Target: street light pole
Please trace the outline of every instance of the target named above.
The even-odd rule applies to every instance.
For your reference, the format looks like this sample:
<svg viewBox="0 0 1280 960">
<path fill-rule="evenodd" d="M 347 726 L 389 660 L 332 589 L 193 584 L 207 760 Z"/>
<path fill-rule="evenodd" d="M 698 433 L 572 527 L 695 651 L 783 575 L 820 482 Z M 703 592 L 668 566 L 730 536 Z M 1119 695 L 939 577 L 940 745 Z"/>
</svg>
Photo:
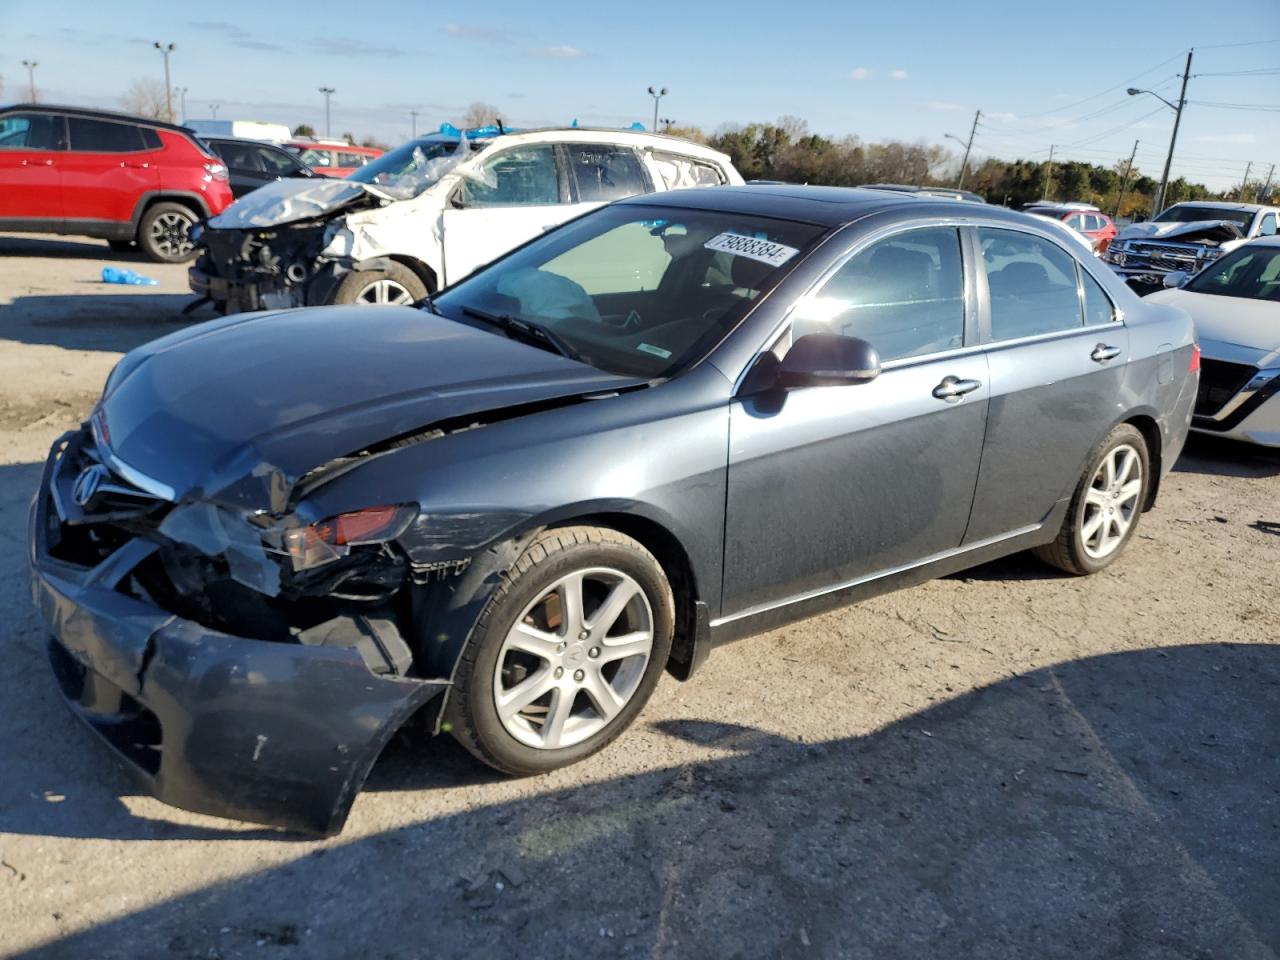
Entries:
<svg viewBox="0 0 1280 960">
<path fill-rule="evenodd" d="M 188 87 L 178 88 L 178 90 L 180 97 L 181 113 L 182 121 L 185 125 L 188 117 L 186 103 L 186 95 L 188 91 Z"/>
<path fill-rule="evenodd" d="M 325 96 L 325 122 L 326 138 L 331 137 L 330 112 L 330 99 L 332 94 L 336 92 L 335 88 L 322 86 L 318 90 Z"/>
<path fill-rule="evenodd" d="M 1188 51 L 1178 103 L 1174 104 L 1152 91 L 1133 88 L 1128 88 L 1127 93 L 1131 96 L 1146 93 L 1154 96 L 1175 111 L 1175 120 L 1172 131 L 1169 148 L 1159 189 L 1154 199 L 1151 214 L 1153 218 L 1163 209 L 1166 199 L 1167 186 L 1182 112 L 1186 104 L 1186 91 L 1189 78 L 1194 49 Z"/>
<path fill-rule="evenodd" d="M 1132 172 L 1133 164 L 1139 142 L 1135 140 L 1134 146 L 1127 164 L 1121 187 L 1116 205 L 1112 215 L 1113 219 L 1118 216 L 1124 197 L 1126 191 L 1129 178 Z"/>
<path fill-rule="evenodd" d="M 29 78 L 30 98 L 30 102 L 34 103 L 37 102 L 37 95 L 34 80 L 34 70 L 38 65 L 38 61 L 33 61 L 23 60 L 22 65 L 26 67 L 28 71 Z"/>
<path fill-rule="evenodd" d="M 966 169 L 977 127 L 981 114 L 981 110 L 977 110 L 975 115 L 968 140 L 966 141 L 952 134 L 943 135 L 965 145 L 965 149 L 959 174 L 957 185 L 957 189 L 961 189 L 963 185 Z"/>
<path fill-rule="evenodd" d="M 154 47 L 162 53 L 164 62 L 166 104 L 166 119 L 172 123 L 174 119 L 170 70 L 170 56 L 177 46 L 173 42 L 163 46 L 160 42 L 155 42 Z"/>
<path fill-rule="evenodd" d="M 649 86 L 647 91 L 654 99 L 653 123 L 652 128 L 654 132 L 657 132 L 659 104 L 660 99 L 668 93 L 668 89 L 664 87 L 657 89 L 653 86 Z"/>
<path fill-rule="evenodd" d="M 217 113 L 220 108 L 220 104 L 211 102 L 210 107 L 212 114 L 213 119 L 217 120 Z"/>
<path fill-rule="evenodd" d="M 415 110 L 410 111 L 411 119 L 411 139 L 416 139 L 416 128 L 417 118 L 419 115 L 419 111 Z"/>
</svg>

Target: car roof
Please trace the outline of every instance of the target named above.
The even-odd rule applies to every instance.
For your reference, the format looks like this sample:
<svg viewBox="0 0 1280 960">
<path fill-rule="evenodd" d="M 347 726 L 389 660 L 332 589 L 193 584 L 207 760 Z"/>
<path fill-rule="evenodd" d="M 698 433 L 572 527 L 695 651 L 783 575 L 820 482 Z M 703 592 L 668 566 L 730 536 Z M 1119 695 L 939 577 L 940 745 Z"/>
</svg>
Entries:
<svg viewBox="0 0 1280 960">
<path fill-rule="evenodd" d="M 1222 201 L 1182 201 L 1172 206 L 1200 208 L 1227 209 L 1256 212 L 1261 210 L 1276 209 L 1267 205 Z"/>
<path fill-rule="evenodd" d="M 979 205 L 970 201 L 854 187 L 807 186 L 782 184 L 758 184 L 692 188 L 633 197 L 616 203 L 720 211 L 793 220 L 831 227 L 841 226 L 874 212 L 898 209 L 910 214 L 936 215 L 941 218 L 979 217 L 1026 224 L 1023 214 L 995 205 Z"/>
<path fill-rule="evenodd" d="M 288 152 L 282 150 L 281 144 L 274 141 L 268 141 L 255 138 L 226 135 L 221 135 L 208 134 L 204 135 L 199 135 L 201 140 L 208 143 L 217 142 L 222 142 L 241 143 L 250 145 L 271 147 L 282 152 Z"/>
<path fill-rule="evenodd" d="M 4 106 L 0 112 L 20 111 L 26 113 L 62 114 L 87 118 L 126 122 L 174 131 L 194 136 L 194 131 L 179 124 L 120 112 L 44 103 L 18 103 Z"/>
</svg>

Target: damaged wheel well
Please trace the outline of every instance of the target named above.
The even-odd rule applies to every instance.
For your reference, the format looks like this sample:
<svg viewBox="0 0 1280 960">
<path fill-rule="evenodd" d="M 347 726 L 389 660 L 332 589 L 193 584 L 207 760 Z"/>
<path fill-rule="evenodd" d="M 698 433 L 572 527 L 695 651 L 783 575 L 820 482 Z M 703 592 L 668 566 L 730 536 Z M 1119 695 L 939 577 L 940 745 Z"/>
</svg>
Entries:
<svg viewBox="0 0 1280 960">
<path fill-rule="evenodd" d="M 668 669 L 680 679 L 686 679 L 701 659 L 695 651 L 701 629 L 698 616 L 699 596 L 691 562 L 679 540 L 659 523 L 638 515 L 603 513 L 564 520 L 556 526 L 574 526 L 587 525 L 611 528 L 634 539 L 652 553 L 662 567 L 671 586 L 675 605 L 675 632 Z"/>
<path fill-rule="evenodd" d="M 438 291 L 438 280 L 434 271 L 426 264 L 412 257 L 396 254 L 390 254 L 386 258 L 402 265 L 414 272 L 424 284 L 429 295 Z"/>
<path fill-rule="evenodd" d="M 1159 427 L 1153 418 L 1143 415 L 1139 415 L 1130 418 L 1127 422 L 1139 430 L 1146 442 L 1150 463 L 1151 481 L 1146 500 L 1143 506 L 1144 511 L 1149 510 L 1154 506 L 1162 473 L 1161 466 L 1161 435 Z"/>
</svg>

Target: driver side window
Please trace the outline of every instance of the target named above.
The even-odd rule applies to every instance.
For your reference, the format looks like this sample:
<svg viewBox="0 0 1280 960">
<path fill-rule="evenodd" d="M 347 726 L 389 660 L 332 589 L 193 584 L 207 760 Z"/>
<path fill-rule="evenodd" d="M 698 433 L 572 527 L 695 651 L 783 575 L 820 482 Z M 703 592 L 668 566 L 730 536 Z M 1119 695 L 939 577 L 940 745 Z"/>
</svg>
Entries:
<svg viewBox="0 0 1280 960">
<path fill-rule="evenodd" d="M 485 162 L 473 179 L 463 180 L 460 198 L 464 207 L 474 207 L 559 204 L 561 199 L 555 147 L 551 144 L 534 144 L 504 151 Z"/>
<path fill-rule="evenodd" d="M 865 339 L 877 349 L 883 361 L 920 356 L 963 346 L 965 318 L 964 286 L 959 234 L 955 228 L 926 228 L 895 235 L 872 244 L 842 265 L 820 288 L 804 297 L 796 307 L 792 324 L 793 339 L 812 333 L 833 333 Z"/>
</svg>

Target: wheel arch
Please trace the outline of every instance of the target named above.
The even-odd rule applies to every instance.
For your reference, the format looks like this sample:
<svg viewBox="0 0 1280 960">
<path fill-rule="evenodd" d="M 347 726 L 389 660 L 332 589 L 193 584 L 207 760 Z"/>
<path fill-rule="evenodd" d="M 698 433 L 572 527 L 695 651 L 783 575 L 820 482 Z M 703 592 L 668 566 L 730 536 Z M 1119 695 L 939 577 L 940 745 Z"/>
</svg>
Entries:
<svg viewBox="0 0 1280 960">
<path fill-rule="evenodd" d="M 353 272 L 384 270 L 389 263 L 394 263 L 402 266 L 414 273 L 423 283 L 427 290 L 428 294 L 434 294 L 438 289 L 438 279 L 434 270 L 427 264 L 411 256 L 400 254 L 384 254 L 357 262 L 350 267 Z"/>
<path fill-rule="evenodd" d="M 208 219 L 210 214 L 204 199 L 197 194 L 180 191 L 155 190 L 144 193 L 137 201 L 131 223 L 132 227 L 132 235 L 135 240 L 142 220 L 150 209 L 160 203 L 170 202 L 185 206 L 193 212 L 198 219 Z"/>
<path fill-rule="evenodd" d="M 1147 446 L 1150 472 L 1150 481 L 1143 508 L 1143 512 L 1149 511 L 1154 506 L 1163 472 L 1162 465 L 1162 454 L 1163 440 L 1161 430 L 1155 418 L 1148 413 L 1136 413 L 1121 421 L 1134 427 L 1142 434 Z"/>
</svg>

